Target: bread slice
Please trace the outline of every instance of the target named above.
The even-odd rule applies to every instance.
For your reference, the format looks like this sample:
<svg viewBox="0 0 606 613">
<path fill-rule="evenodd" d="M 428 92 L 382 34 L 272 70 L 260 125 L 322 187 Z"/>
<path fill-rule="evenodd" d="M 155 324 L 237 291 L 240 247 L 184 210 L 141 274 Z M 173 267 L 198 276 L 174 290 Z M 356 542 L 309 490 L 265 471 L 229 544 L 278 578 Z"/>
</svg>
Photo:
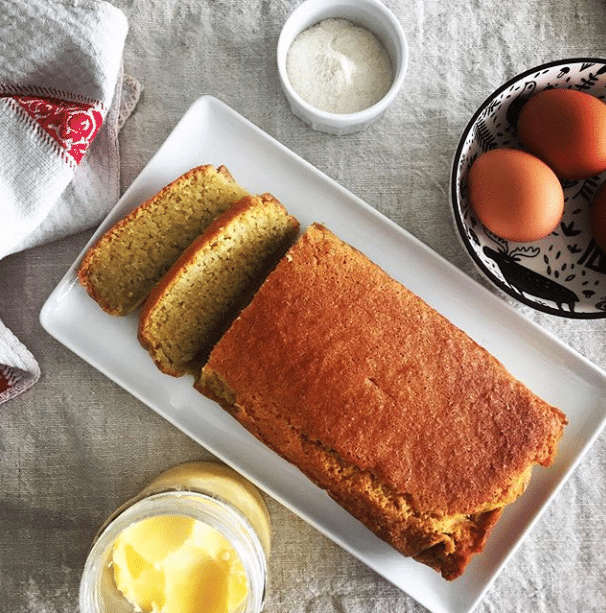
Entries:
<svg viewBox="0 0 606 613">
<path fill-rule="evenodd" d="M 514 501 L 524 491 L 534 464 L 550 465 L 567 419 L 562 412 L 545 402 L 513 377 L 495 357 L 366 257 L 319 224 L 313 224 L 287 253 L 250 302 L 214 347 L 195 387 L 230 411 L 253 434 L 298 467 L 360 521 L 403 554 L 429 565 L 450 580 L 461 575 L 473 554 L 481 551 L 504 506 Z"/>
<path fill-rule="evenodd" d="M 249 193 L 237 184 L 224 165 L 216 169 L 211 165 L 203 165 L 190 170 L 166 186 L 157 194 L 143 203 L 106 232 L 86 254 L 79 268 L 78 277 L 90 296 L 109 314 L 119 316 L 131 314 L 143 301 L 149 292 L 192 241 L 209 226 L 212 221 L 235 202 Z"/>
<path fill-rule="evenodd" d="M 257 289 L 269 271 L 295 240 L 299 227 L 297 220 L 288 214 L 283 205 L 270 194 L 259 196 L 248 196 L 237 202 L 217 219 L 182 255 L 165 276 L 152 290 L 141 311 L 138 334 L 139 340 L 148 351 L 159 369 L 174 376 L 183 375 L 208 354 L 213 344 L 241 308 Z"/>
</svg>

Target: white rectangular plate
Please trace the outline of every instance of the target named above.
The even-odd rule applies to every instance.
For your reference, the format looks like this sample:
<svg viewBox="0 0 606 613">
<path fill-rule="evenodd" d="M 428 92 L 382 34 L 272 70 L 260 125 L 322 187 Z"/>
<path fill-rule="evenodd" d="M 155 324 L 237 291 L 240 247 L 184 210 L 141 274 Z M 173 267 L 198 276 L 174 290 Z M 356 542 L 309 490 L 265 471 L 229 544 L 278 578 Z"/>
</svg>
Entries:
<svg viewBox="0 0 606 613">
<path fill-rule="evenodd" d="M 316 528 L 434 613 L 467 613 L 475 607 L 500 570 L 601 431 L 606 418 L 606 374 L 528 320 L 370 206 L 364 203 L 218 100 L 205 95 L 195 102 L 103 223 L 44 305 L 40 317 L 43 327 L 59 341 Z M 304 227 L 317 220 L 363 252 L 499 358 L 510 371 L 543 398 L 566 412 L 569 422 L 554 466 L 536 469 L 527 492 L 506 510 L 482 554 L 475 556 L 462 577 L 449 583 L 431 569 L 400 555 L 368 531 L 293 467 L 256 440 L 223 410 L 193 389 L 191 376 L 175 379 L 160 373 L 136 340 L 137 315 L 117 319 L 105 314 L 76 281 L 76 269 L 85 251 L 95 239 L 125 214 L 182 173 L 195 166 L 208 163 L 226 165 L 238 183 L 254 193 L 270 192 L 279 199 Z"/>
</svg>

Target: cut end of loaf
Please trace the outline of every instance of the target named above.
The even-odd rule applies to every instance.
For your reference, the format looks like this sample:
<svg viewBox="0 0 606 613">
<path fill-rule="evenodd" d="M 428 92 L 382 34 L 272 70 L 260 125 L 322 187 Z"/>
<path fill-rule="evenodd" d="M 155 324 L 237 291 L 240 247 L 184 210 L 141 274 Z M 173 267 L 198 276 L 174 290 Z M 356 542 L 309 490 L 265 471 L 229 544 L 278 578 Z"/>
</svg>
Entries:
<svg viewBox="0 0 606 613">
<path fill-rule="evenodd" d="M 250 299 L 269 271 L 294 241 L 299 227 L 296 219 L 288 214 L 283 205 L 268 193 L 261 196 L 248 196 L 237 202 L 217 219 L 182 255 L 168 273 L 151 292 L 142 309 L 138 333 L 140 342 L 149 352 L 157 366 L 165 373 L 177 376 L 196 370 L 230 322 Z"/>
</svg>

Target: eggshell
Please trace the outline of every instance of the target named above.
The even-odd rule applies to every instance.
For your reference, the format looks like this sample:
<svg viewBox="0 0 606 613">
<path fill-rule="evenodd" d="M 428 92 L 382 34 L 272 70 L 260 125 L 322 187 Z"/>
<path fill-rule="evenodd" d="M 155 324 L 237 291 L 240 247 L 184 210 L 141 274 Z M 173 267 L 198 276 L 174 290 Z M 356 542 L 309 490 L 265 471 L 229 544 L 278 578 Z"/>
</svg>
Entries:
<svg viewBox="0 0 606 613">
<path fill-rule="evenodd" d="M 555 229 L 562 216 L 564 207 L 564 196 L 561 184 L 554 172 L 543 162 L 532 154 L 519 150 L 507 148 L 497 148 L 480 155 L 470 168 L 467 185 L 470 203 L 478 218 L 486 228 L 502 238 L 517 242 L 535 241 L 548 235 Z"/>
<path fill-rule="evenodd" d="M 522 107 L 517 123 L 518 133 L 521 143 L 550 166 L 560 178 L 571 180 L 581 179 L 598 174 L 606 170 L 606 104 L 590 94 L 576 90 L 556 89 L 543 90 L 532 96 Z"/>
<path fill-rule="evenodd" d="M 606 252 L 606 181 L 599 188 L 595 195 L 591 205 L 590 222 L 591 232 L 595 241 L 602 250 L 602 251 Z"/>
</svg>

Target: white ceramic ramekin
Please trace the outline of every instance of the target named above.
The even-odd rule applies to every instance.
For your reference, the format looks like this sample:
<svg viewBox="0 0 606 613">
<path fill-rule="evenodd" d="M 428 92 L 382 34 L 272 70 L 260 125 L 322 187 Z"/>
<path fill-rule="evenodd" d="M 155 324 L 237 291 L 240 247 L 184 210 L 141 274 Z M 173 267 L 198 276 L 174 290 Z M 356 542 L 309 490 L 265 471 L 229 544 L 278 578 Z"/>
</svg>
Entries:
<svg viewBox="0 0 606 613">
<path fill-rule="evenodd" d="M 278 70 L 283 90 L 294 114 L 315 130 L 337 135 L 342 135 L 361 131 L 380 118 L 393 101 L 402 85 L 408 64 L 408 50 L 407 41 L 401 25 L 393 13 L 378 0 L 307 0 L 296 8 L 287 20 L 280 34 L 277 50 L 277 58 Z M 308 104 L 290 85 L 286 68 L 286 61 L 289 48 L 298 34 L 321 21 L 330 18 L 340 18 L 345 19 L 372 32 L 383 44 L 390 56 L 394 72 L 394 80 L 389 90 L 381 100 L 372 106 L 356 113 L 339 114 L 322 111 Z"/>
</svg>

